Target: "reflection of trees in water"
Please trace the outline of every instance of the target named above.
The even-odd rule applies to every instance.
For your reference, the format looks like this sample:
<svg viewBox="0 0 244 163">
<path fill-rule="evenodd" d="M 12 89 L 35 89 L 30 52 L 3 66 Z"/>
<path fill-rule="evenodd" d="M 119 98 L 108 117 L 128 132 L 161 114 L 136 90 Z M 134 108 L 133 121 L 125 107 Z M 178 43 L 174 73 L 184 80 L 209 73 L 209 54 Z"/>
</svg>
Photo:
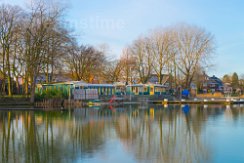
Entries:
<svg viewBox="0 0 244 163">
<path fill-rule="evenodd" d="M 47 142 L 42 142 L 42 138 L 36 126 L 36 124 L 34 112 L 22 112 L 24 113 L 16 112 L 1 112 L 0 117 L 0 121 L 2 125 L 1 132 L 4 134 L 1 134 L 1 147 L 2 145 L 1 151 L 2 155 L 1 156 L 1 161 L 4 162 L 27 162 L 25 163 L 32 162 L 46 162 L 45 157 L 43 157 L 45 150 L 42 146 Z M 8 131 L 7 133 L 6 135 L 6 131 Z M 8 139 L 5 138 L 7 137 Z"/>
<path fill-rule="evenodd" d="M 84 153 L 92 153 L 96 151 L 103 143 L 104 122 L 89 122 L 84 124 L 78 123 L 73 119 L 70 119 L 66 117 L 61 117 L 59 113 L 52 113 L 36 115 L 34 112 L 23 112 L 19 113 L 5 112 L 0 112 L 0 132 L 1 158 L 0 162 L 23 162 L 30 163 L 41 162 L 39 163 L 48 162 L 70 162 L 75 160 L 78 158 L 83 157 Z"/>
<path fill-rule="evenodd" d="M 234 120 L 232 121 L 237 122 L 240 117 L 240 115 L 243 115 L 244 113 L 244 109 L 239 107 L 226 107 L 226 110 L 225 108 L 224 113 L 227 119 L 228 118 L 230 120 Z"/>
<path fill-rule="evenodd" d="M 202 135 L 205 128 L 205 123 L 210 117 L 213 118 L 223 114 L 234 121 L 244 114 L 244 108 L 234 108 L 226 109 L 221 106 L 203 108 L 203 106 L 192 106 L 189 112 L 185 113 L 182 108 L 177 106 L 166 109 L 161 108 L 153 109 L 141 109 L 135 108 L 110 110 L 106 109 L 99 110 L 83 109 L 73 112 L 47 112 L 34 112 L 30 111 L 22 112 L 0 112 L 0 162 L 25 162 L 29 163 L 36 162 L 71 162 L 84 157 L 92 157 L 98 150 L 103 150 L 105 141 L 114 136 L 114 130 L 117 136 L 124 145 L 125 149 L 133 153 L 136 159 L 140 162 L 206 162 L 211 161 L 211 150 L 203 138 L 207 135 Z"/>
<path fill-rule="evenodd" d="M 104 122 L 100 121 L 98 122 L 89 122 L 86 124 L 80 124 L 72 125 L 69 132 L 70 132 L 71 137 L 73 145 L 74 152 L 76 152 L 90 154 L 94 153 L 97 150 L 101 148 L 104 142 Z"/>
<path fill-rule="evenodd" d="M 0 136 L 1 142 L 1 152 L 2 156 L 1 158 L 1 162 L 8 162 L 9 152 L 11 140 L 10 138 L 11 134 L 10 126 L 11 124 L 11 113 L 5 113 L 4 116 L 2 116 L 0 117 L 1 119 L 0 123 L 1 127 L 1 138 Z M 14 159 L 16 159 L 15 157 Z"/>
<path fill-rule="evenodd" d="M 202 127 L 207 115 L 205 115 L 203 110 L 196 109 L 192 116 L 190 112 L 187 116 L 183 113 L 182 113 L 180 108 L 169 108 L 171 109 L 155 110 L 154 119 L 153 121 L 150 117 L 150 111 L 141 110 L 139 114 L 140 118 L 135 118 L 128 116 L 122 116 L 116 119 L 115 127 L 118 136 L 126 146 L 128 150 L 132 151 L 135 155 L 137 159 L 141 161 L 145 160 L 149 161 L 160 162 L 207 162 L 210 158 L 209 153 L 210 151 L 200 137 L 201 135 L 201 127 Z"/>
</svg>

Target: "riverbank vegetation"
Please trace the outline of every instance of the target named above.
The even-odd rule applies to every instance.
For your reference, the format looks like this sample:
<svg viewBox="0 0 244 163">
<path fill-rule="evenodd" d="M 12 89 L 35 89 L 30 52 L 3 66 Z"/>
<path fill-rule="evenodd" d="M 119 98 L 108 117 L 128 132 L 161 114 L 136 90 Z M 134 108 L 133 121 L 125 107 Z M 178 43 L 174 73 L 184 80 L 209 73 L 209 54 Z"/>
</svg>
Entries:
<svg viewBox="0 0 244 163">
<path fill-rule="evenodd" d="M 35 101 L 41 101 L 45 99 L 68 99 L 68 97 L 63 91 L 59 90 L 52 90 L 46 91 L 44 89 L 42 93 L 36 93 L 35 96 Z"/>
</svg>

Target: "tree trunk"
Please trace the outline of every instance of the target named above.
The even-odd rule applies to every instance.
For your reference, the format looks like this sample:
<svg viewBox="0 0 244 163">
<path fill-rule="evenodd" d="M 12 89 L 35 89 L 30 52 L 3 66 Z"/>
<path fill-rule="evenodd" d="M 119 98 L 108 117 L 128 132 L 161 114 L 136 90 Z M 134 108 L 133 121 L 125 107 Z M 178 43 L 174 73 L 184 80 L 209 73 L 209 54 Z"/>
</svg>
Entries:
<svg viewBox="0 0 244 163">
<path fill-rule="evenodd" d="M 25 80 L 25 85 L 24 83 L 25 87 L 25 93 L 27 97 L 29 92 L 28 90 L 28 86 L 29 82 L 28 81 L 28 76 L 26 71 Z"/>
<path fill-rule="evenodd" d="M 33 104 L 35 101 L 35 81 L 36 79 L 35 74 L 31 83 L 31 90 L 30 94 L 31 92 L 30 102 Z"/>
<path fill-rule="evenodd" d="M 47 62 L 47 66 L 46 77 L 46 83 L 49 83 L 49 64 Z"/>
<path fill-rule="evenodd" d="M 12 96 L 12 92 L 11 83 L 11 78 L 12 77 L 8 76 L 8 95 L 11 96 Z"/>
<path fill-rule="evenodd" d="M 2 52 L 3 60 L 2 61 L 2 65 L 3 79 L 2 87 L 3 95 L 5 95 L 6 94 L 5 89 L 5 81 L 6 77 L 5 68 L 5 53 L 4 46 L 1 48 L 3 49 Z"/>
<path fill-rule="evenodd" d="M 18 79 L 18 77 L 16 77 L 16 87 L 17 91 L 16 89 L 18 95 L 19 93 L 20 95 L 20 87 Z"/>
<path fill-rule="evenodd" d="M 7 79 L 8 83 L 8 95 L 11 96 L 12 96 L 11 80 L 11 74 L 10 69 L 11 71 L 10 66 L 10 60 L 9 51 L 9 47 L 7 47 L 7 57 L 6 55 L 7 59 L 7 67 L 8 75 Z"/>
<path fill-rule="evenodd" d="M 162 75 L 161 71 L 158 75 L 158 83 L 161 84 L 162 84 Z"/>
</svg>

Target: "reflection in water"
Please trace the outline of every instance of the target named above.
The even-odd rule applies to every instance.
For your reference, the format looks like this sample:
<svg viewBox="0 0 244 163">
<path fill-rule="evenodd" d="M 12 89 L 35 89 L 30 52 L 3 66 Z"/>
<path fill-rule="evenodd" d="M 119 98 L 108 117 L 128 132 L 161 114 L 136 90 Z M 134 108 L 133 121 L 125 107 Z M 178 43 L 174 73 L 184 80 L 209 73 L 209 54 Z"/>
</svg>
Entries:
<svg viewBox="0 0 244 163">
<path fill-rule="evenodd" d="M 155 162 L 199 162 L 205 161 L 209 159 L 208 149 L 204 145 L 200 139 L 200 132 L 204 116 L 200 111 L 200 109 L 197 109 L 193 119 L 191 115 L 189 115 L 181 112 L 181 110 L 177 108 L 171 108 L 171 110 L 156 110 L 154 120 L 150 119 L 153 113 L 151 109 L 149 111 L 145 110 L 140 114 L 140 118 L 131 118 L 127 116 L 120 116 L 117 123 L 116 128 L 117 133 L 119 138 L 123 141 L 127 149 L 134 153 L 135 153 L 137 159 L 141 162 L 143 161 L 147 162 L 151 160 Z M 196 118 L 199 123 L 195 123 Z"/>
<path fill-rule="evenodd" d="M 135 162 L 209 162 L 213 159 L 212 148 L 205 133 L 206 128 L 208 127 L 207 123 L 210 118 L 215 119 L 221 116 L 232 121 L 236 121 L 244 114 L 243 109 L 239 108 L 227 108 L 220 106 L 213 107 L 195 106 L 168 106 L 166 109 L 161 106 L 151 106 L 147 109 L 142 109 L 138 106 L 128 107 L 129 108 L 103 109 L 78 109 L 64 112 L 20 111 L 4 111 L 0 112 L 0 153 L 1 158 L 0 162 L 25 162 L 29 163 L 38 162 L 70 162 L 85 161 L 97 157 L 97 153 L 113 147 L 106 145 L 109 140 L 118 140 L 122 145 L 124 151 L 133 156 Z M 107 162 L 105 159 L 101 161 Z"/>
</svg>

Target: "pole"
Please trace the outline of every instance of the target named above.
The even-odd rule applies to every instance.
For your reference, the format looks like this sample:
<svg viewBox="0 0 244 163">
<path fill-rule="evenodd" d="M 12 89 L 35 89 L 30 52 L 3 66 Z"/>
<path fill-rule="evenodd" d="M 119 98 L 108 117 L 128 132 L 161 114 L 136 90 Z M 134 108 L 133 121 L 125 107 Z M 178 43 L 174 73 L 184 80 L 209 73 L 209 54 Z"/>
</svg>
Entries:
<svg viewBox="0 0 244 163">
<path fill-rule="evenodd" d="M 131 84 L 130 91 L 130 101 L 131 103 L 131 99 L 132 89 L 132 70 L 130 66 L 130 74 L 131 82 L 130 86 Z"/>
</svg>

